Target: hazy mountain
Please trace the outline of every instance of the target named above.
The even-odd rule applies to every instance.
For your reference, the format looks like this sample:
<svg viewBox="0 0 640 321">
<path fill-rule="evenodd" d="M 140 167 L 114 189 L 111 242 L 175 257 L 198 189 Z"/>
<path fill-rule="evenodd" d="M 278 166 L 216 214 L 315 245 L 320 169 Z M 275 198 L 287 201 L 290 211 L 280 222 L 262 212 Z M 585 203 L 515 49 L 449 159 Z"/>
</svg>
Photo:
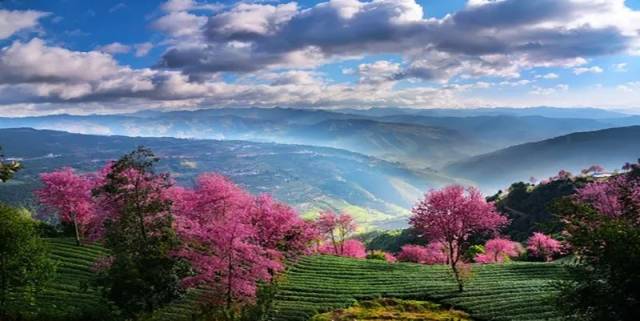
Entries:
<svg viewBox="0 0 640 321">
<path fill-rule="evenodd" d="M 401 123 L 416 124 L 425 126 L 445 128 L 456 132 L 466 137 L 472 137 L 478 141 L 482 141 L 484 145 L 480 147 L 486 152 L 524 143 L 538 141 L 576 132 L 596 130 L 631 125 L 640 125 L 640 117 L 628 117 L 603 120 L 591 119 L 561 118 L 553 118 L 538 116 L 514 116 L 504 115 L 460 117 L 441 117 L 406 115 L 391 115 L 377 118 L 380 120 Z"/>
<path fill-rule="evenodd" d="M 626 162 L 632 162 L 640 157 L 640 125 L 586 132 L 575 133 L 534 143 L 529 143 L 511 147 L 451 164 L 445 168 L 445 172 L 457 177 L 462 177 L 474 181 L 487 190 L 495 190 L 503 188 L 516 181 L 527 181 L 530 177 L 545 178 L 555 175 L 561 169 L 577 172 L 593 164 L 599 164 L 610 170 L 618 169 Z"/>
<path fill-rule="evenodd" d="M 280 108 L 268 109 L 252 108 L 250 109 L 229 109 L 171 112 L 166 113 L 150 112 L 112 116 L 74 116 L 66 115 L 20 118 L 0 118 L 0 127 L 8 128 L 17 127 L 30 127 L 40 129 L 62 130 L 79 133 L 156 137 L 161 136 L 208 139 L 228 139 L 283 143 L 293 143 L 341 148 L 393 161 L 397 161 L 417 167 L 437 167 L 452 160 L 456 160 L 493 149 L 468 136 L 460 134 L 454 130 L 416 124 L 382 122 L 364 117 L 324 111 L 285 109 Z"/>
<path fill-rule="evenodd" d="M 498 107 L 494 108 L 443 108 L 429 109 L 407 108 L 381 108 L 359 109 L 343 109 L 338 111 L 350 114 L 373 116 L 408 115 L 414 115 L 438 117 L 457 117 L 488 116 L 504 115 L 511 116 L 538 116 L 556 118 L 574 118 L 597 119 L 617 118 L 624 117 L 629 115 L 620 112 L 594 108 L 567 108 L 545 107 L 513 108 L 505 107 Z"/>
<path fill-rule="evenodd" d="M 27 199 L 38 180 L 38 174 L 65 166 L 70 166 L 83 170 L 95 170 L 109 160 L 115 159 L 141 145 L 149 147 L 161 157 L 160 170 L 170 171 L 175 179 L 182 184 L 190 184 L 199 173 L 210 171 L 222 173 L 255 193 L 269 192 L 279 199 L 294 205 L 305 212 L 328 207 L 348 210 L 362 221 L 373 222 L 380 226 L 402 221 L 402 217 L 426 189 L 448 183 L 452 180 L 432 172 L 418 172 L 393 163 L 351 152 L 331 148 L 238 141 L 196 140 L 168 138 L 147 138 L 116 136 L 104 136 L 73 134 L 64 132 L 21 128 L 17 129 L 0 129 L 0 141 L 7 156 L 20 158 L 26 167 L 10 184 L 0 184 L 0 199 L 16 201 Z"/>
<path fill-rule="evenodd" d="M 539 108 L 517 109 L 504 108 L 476 110 L 458 109 L 410 110 L 422 114 L 454 114 L 459 116 L 429 116 L 408 114 L 408 109 L 393 108 L 358 111 L 358 115 L 335 111 L 306 109 L 278 108 L 222 108 L 190 111 L 178 111 L 170 112 L 148 111 L 119 115 L 93 115 L 83 116 L 61 115 L 19 118 L 0 118 L 0 128 L 30 127 L 40 129 L 49 129 L 88 134 L 216 139 L 299 144 L 340 148 L 395 162 L 400 162 L 415 168 L 439 168 L 448 163 L 514 145 L 542 140 L 579 131 L 587 131 L 640 124 L 640 117 L 634 116 L 601 119 L 583 118 L 555 118 L 535 116 L 502 115 L 498 113 L 513 114 L 542 113 L 568 117 L 569 113 L 606 116 L 623 115 L 612 112 L 594 109 L 579 109 L 573 111 L 557 108 Z M 373 116 L 380 113 L 397 113 L 387 116 Z M 474 113 L 487 114 L 480 116 L 463 116 Z"/>
<path fill-rule="evenodd" d="M 481 141 L 474 139 L 455 130 L 440 127 L 398 123 L 384 122 L 362 119 L 351 119 L 347 120 L 327 120 L 313 125 L 296 127 L 286 133 L 286 136 L 297 142 L 308 144 L 331 146 L 376 156 L 388 160 L 401 162 L 416 167 L 432 167 L 437 168 L 451 160 L 459 159 L 478 154 L 489 149 Z"/>
</svg>

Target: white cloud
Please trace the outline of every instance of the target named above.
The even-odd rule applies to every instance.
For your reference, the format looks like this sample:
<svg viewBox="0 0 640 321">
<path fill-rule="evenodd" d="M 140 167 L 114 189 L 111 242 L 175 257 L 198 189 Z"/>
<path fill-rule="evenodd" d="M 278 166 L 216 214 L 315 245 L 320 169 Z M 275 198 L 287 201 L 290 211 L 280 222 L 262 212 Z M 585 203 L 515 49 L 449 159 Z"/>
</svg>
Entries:
<svg viewBox="0 0 640 321">
<path fill-rule="evenodd" d="M 110 44 L 102 46 L 97 47 L 96 50 L 113 55 L 117 54 L 121 54 L 128 53 L 131 49 L 131 47 L 127 45 L 122 44 L 118 42 L 115 42 Z"/>
<path fill-rule="evenodd" d="M 22 11 L 14 10 L 6 10 L 0 9 L 0 40 L 5 39 L 10 37 L 19 31 L 36 27 L 39 19 L 48 15 L 49 13 L 31 10 Z"/>
<path fill-rule="evenodd" d="M 627 63 L 617 63 L 619 64 L 614 64 L 612 67 L 614 71 L 619 72 L 627 72 Z"/>
<path fill-rule="evenodd" d="M 617 89 L 624 92 L 629 93 L 633 92 L 640 91 L 640 81 L 636 81 L 632 82 L 628 82 L 624 84 L 617 86 Z"/>
<path fill-rule="evenodd" d="M 601 73 L 604 71 L 601 67 L 597 66 L 593 66 L 591 67 L 582 67 L 574 68 L 573 70 L 574 74 L 579 75 L 587 73 Z"/>
<path fill-rule="evenodd" d="M 551 96 L 559 93 L 566 92 L 569 90 L 569 86 L 566 84 L 559 84 L 553 87 L 544 87 L 534 86 L 533 90 L 529 92 L 530 94 L 540 96 Z"/>
<path fill-rule="evenodd" d="M 546 73 L 548 74 L 540 75 L 536 75 L 535 78 L 540 79 L 558 79 L 559 77 L 559 75 L 555 73 Z"/>
<path fill-rule="evenodd" d="M 141 43 L 134 45 L 135 51 L 135 56 L 138 57 L 142 57 L 147 55 L 153 47 L 153 44 L 150 42 L 143 42 L 145 43 Z"/>
</svg>

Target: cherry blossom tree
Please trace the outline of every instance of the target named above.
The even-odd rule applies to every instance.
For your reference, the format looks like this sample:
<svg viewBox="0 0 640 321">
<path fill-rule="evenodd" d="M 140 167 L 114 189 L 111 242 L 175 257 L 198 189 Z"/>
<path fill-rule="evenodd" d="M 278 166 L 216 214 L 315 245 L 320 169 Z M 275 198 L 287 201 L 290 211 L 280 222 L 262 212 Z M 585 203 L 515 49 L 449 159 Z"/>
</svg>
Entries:
<svg viewBox="0 0 640 321">
<path fill-rule="evenodd" d="M 462 254 L 469 245 L 467 241 L 469 237 L 475 233 L 491 232 L 496 233 L 500 227 L 506 225 L 508 219 L 497 212 L 493 203 L 488 203 L 476 188 L 465 188 L 456 184 L 439 190 L 433 190 L 425 195 L 424 199 L 413 209 L 413 215 L 410 220 L 411 225 L 425 237 L 430 240 L 442 242 L 447 250 L 447 259 L 457 283 L 459 291 L 463 291 L 464 281 L 459 272 L 458 266 L 461 262 Z"/>
<path fill-rule="evenodd" d="M 527 240 L 527 249 L 533 256 L 537 257 L 542 258 L 547 261 L 551 261 L 556 254 L 561 254 L 563 249 L 561 242 L 550 237 L 542 233 L 536 232 Z"/>
<path fill-rule="evenodd" d="M 344 251 L 345 242 L 357 228 L 357 226 L 351 216 L 347 214 L 336 215 L 334 212 L 328 211 L 327 212 L 321 213 L 316 222 L 316 225 L 320 233 L 326 236 L 329 240 L 334 248 L 334 253 L 341 256 Z"/>
<path fill-rule="evenodd" d="M 353 239 L 349 239 L 342 242 L 340 247 L 338 247 L 339 252 L 334 251 L 336 248 L 331 244 L 326 243 L 322 246 L 320 248 L 319 252 L 323 254 L 327 254 L 347 257 L 358 258 L 366 258 L 366 248 L 362 242 L 358 240 Z"/>
<path fill-rule="evenodd" d="M 484 248 L 486 252 L 478 254 L 474 257 L 476 262 L 485 264 L 492 263 L 501 263 L 506 261 L 513 257 L 517 257 L 522 251 L 520 244 L 507 239 L 501 238 L 495 238 L 486 242 Z"/>
<path fill-rule="evenodd" d="M 253 198 L 253 200 L 249 208 L 248 215 L 250 222 L 256 230 L 256 237 L 259 245 L 267 249 L 277 256 L 281 254 L 291 259 L 303 254 L 307 253 L 313 240 L 317 239 L 317 232 L 314 225 L 300 219 L 298 214 L 294 209 L 287 205 L 276 201 L 269 195 L 264 194 Z"/>
<path fill-rule="evenodd" d="M 434 264 L 445 264 L 447 261 L 446 249 L 442 242 L 434 241 L 425 246 L 413 245 L 406 245 L 401 248 L 401 251 L 398 255 L 398 261 L 410 262 L 433 265 Z"/>
<path fill-rule="evenodd" d="M 397 257 L 399 261 L 404 262 L 421 263 L 425 263 L 428 255 L 428 251 L 424 246 L 414 245 L 403 245 L 401 250 Z"/>
<path fill-rule="evenodd" d="M 96 215 L 96 205 L 92 195 L 92 190 L 98 182 L 95 175 L 84 175 L 78 174 L 72 169 L 67 167 L 60 170 L 48 173 L 40 174 L 43 187 L 37 190 L 36 193 L 40 203 L 50 210 L 56 213 L 59 221 L 71 224 L 74 228 L 76 242 L 79 246 L 89 225 Z"/>
</svg>

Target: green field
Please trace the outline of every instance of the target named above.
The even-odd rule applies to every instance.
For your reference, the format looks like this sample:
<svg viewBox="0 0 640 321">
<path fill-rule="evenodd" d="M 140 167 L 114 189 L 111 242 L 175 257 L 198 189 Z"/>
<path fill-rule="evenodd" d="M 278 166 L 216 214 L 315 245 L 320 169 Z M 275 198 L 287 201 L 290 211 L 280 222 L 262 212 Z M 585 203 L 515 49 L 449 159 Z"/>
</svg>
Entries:
<svg viewBox="0 0 640 321">
<path fill-rule="evenodd" d="M 98 258 L 105 254 L 105 250 L 98 246 L 85 245 L 81 247 L 76 246 L 74 240 L 70 238 L 56 238 L 47 240 L 51 246 L 51 256 L 56 261 L 57 267 L 55 278 L 48 283 L 42 290 L 38 292 L 34 300 L 30 302 L 13 298 L 12 302 L 13 308 L 24 313 L 39 313 L 49 320 L 81 320 L 87 316 L 82 314 L 92 311 L 96 312 L 103 308 L 107 308 L 102 301 L 100 294 L 93 288 L 89 284 L 94 274 L 91 270 L 92 263 Z"/>
<path fill-rule="evenodd" d="M 314 256 L 306 258 L 290 269 L 278 295 L 275 305 L 274 320 L 293 321 L 305 321 L 317 313 L 350 306 L 358 300 L 382 297 L 429 300 L 453 306 L 469 313 L 473 318 L 481 320 L 507 320 L 522 321 L 545 320 L 559 320 L 560 316 L 554 308 L 553 300 L 554 292 L 553 282 L 559 280 L 563 270 L 562 265 L 551 263 L 515 263 L 500 265 L 474 266 L 474 276 L 463 293 L 459 294 L 445 266 L 429 266 L 414 264 L 389 264 L 380 261 L 362 260 L 324 256 Z"/>
<path fill-rule="evenodd" d="M 306 321 L 316 314 L 350 306 L 358 300 L 368 300 L 382 297 L 433 301 L 468 312 L 475 320 L 512 320 L 517 321 L 560 320 L 552 302 L 554 293 L 553 282 L 559 280 L 563 269 L 561 264 L 551 263 L 513 263 L 502 265 L 474 266 L 474 275 L 463 294 L 458 293 L 446 267 L 411 264 L 389 264 L 381 261 L 363 260 L 325 256 L 313 256 L 305 258 L 290 268 L 276 298 L 271 320 L 278 321 Z M 76 247 L 72 239 L 49 239 L 53 256 L 58 262 L 58 272 L 55 279 L 41 292 L 33 302 L 14 302 L 23 311 L 39 311 L 48 315 L 50 320 L 81 320 L 86 316 L 81 313 L 96 313 L 107 307 L 96 291 L 87 285 L 93 276 L 90 268 L 95 259 L 104 254 L 104 250 L 97 246 Z M 196 292 L 182 300 L 154 313 L 154 320 L 190 320 Z"/>
</svg>

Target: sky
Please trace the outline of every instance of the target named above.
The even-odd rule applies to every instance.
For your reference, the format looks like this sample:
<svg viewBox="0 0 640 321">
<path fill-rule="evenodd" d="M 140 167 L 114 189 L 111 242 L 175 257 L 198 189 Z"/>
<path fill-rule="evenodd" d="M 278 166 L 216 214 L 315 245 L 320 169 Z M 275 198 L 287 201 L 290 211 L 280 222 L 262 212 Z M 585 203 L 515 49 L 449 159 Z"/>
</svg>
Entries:
<svg viewBox="0 0 640 321">
<path fill-rule="evenodd" d="M 364 108 L 374 107 L 451 108 L 552 106 L 561 107 L 599 107 L 640 113 L 640 0 L 382 0 L 220 1 L 172 0 L 166 1 L 0 0 L 0 116 L 23 116 L 65 113 L 76 114 L 124 113 L 147 109 L 170 110 L 227 107 Z"/>
</svg>

